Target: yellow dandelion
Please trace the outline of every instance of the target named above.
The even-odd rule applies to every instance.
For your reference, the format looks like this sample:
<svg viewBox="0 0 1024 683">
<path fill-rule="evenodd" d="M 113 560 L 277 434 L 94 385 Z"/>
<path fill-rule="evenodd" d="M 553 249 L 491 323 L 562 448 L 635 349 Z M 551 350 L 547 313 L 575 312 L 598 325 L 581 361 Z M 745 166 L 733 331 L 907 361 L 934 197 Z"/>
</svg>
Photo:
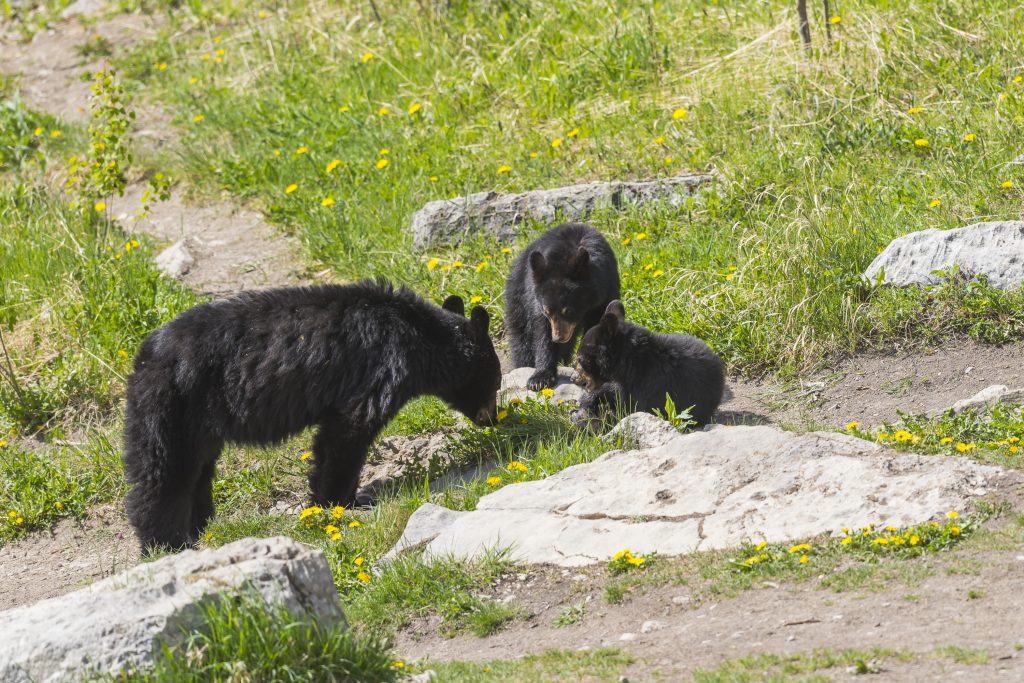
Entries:
<svg viewBox="0 0 1024 683">
<path fill-rule="evenodd" d="M 562 144 L 562 139 L 560 138 L 555 138 L 551 141 L 550 145 L 551 147 L 556 149 L 560 147 Z"/>
<path fill-rule="evenodd" d="M 361 566 L 365 563 L 365 558 L 363 556 L 359 556 L 353 560 L 353 563 L 357 566 Z"/>
<path fill-rule="evenodd" d="M 905 430 L 897 430 L 893 435 L 893 439 L 899 443 L 904 443 L 912 441 L 913 436 L 911 433 Z"/>
<path fill-rule="evenodd" d="M 1003 92 L 1005 93 L 1000 93 L 998 96 L 998 101 L 1005 101 L 1009 97 L 1008 93 Z"/>
<path fill-rule="evenodd" d="M 399 660 L 395 660 L 392 664 L 392 668 L 399 669 L 403 669 L 405 668 L 405 664 L 403 661 Z"/>
<path fill-rule="evenodd" d="M 889 543 L 888 539 L 881 537 L 879 537 L 874 539 L 873 543 L 876 545 L 886 545 Z"/>
<path fill-rule="evenodd" d="M 155 69 L 159 71 L 167 70 L 168 66 L 166 62 L 162 62 L 160 63 L 155 64 Z"/>
<path fill-rule="evenodd" d="M 543 396 L 548 397 L 552 397 L 554 393 L 553 389 L 549 387 L 546 387 L 542 389 L 541 388 L 540 392 Z"/>
<path fill-rule="evenodd" d="M 922 112 L 924 108 L 920 107 L 912 107 L 907 110 L 908 115 L 909 114 L 917 114 Z"/>
<path fill-rule="evenodd" d="M 34 136 L 38 137 L 43 135 L 45 131 L 45 129 L 41 127 L 37 127 L 34 131 Z"/>
<path fill-rule="evenodd" d="M 439 260 L 435 258 L 430 258 L 427 262 L 426 266 L 428 270 L 432 271 L 438 266 Z"/>
<path fill-rule="evenodd" d="M 853 540 L 851 536 L 848 536 L 843 538 L 840 542 L 843 545 L 849 545 L 851 544 Z"/>
<path fill-rule="evenodd" d="M 341 163 L 341 161 L 337 159 L 332 159 L 325 167 L 325 172 L 330 173 L 338 167 Z"/>
<path fill-rule="evenodd" d="M 685 120 L 688 113 L 687 109 L 683 108 L 678 108 L 673 111 L 672 116 L 673 120 L 676 121 Z"/>
<path fill-rule="evenodd" d="M 914 534 L 910 536 L 909 541 L 908 541 L 911 546 L 915 546 L 920 544 L 920 537 L 916 534 Z"/>
<path fill-rule="evenodd" d="M 518 461 L 513 460 L 506 465 L 506 469 L 511 472 L 516 471 L 523 473 L 525 473 L 528 471 L 528 467 L 522 463 Z"/>
<path fill-rule="evenodd" d="M 968 443 L 958 442 L 955 447 L 958 452 L 963 453 L 968 452 L 972 450 L 976 447 L 974 443 Z"/>
<path fill-rule="evenodd" d="M 188 83 L 190 86 L 198 83 L 200 79 L 197 76 L 193 76 L 189 78 Z"/>
<path fill-rule="evenodd" d="M 655 145 L 663 145 L 665 141 L 664 137 L 659 136 L 659 137 L 654 138 L 654 141 L 653 141 Z"/>
<path fill-rule="evenodd" d="M 385 168 L 389 165 L 389 160 L 385 158 L 382 158 L 377 160 L 376 164 L 376 168 L 381 170 Z"/>
<path fill-rule="evenodd" d="M 337 519 L 341 519 L 344 515 L 345 509 L 343 506 L 335 506 L 332 510 L 332 514 L 333 518 Z"/>
<path fill-rule="evenodd" d="M 225 54 L 225 50 L 224 48 L 220 48 L 214 52 L 215 55 L 219 57 L 223 57 Z"/>
<path fill-rule="evenodd" d="M 496 415 L 496 418 L 498 422 L 505 420 L 508 416 L 508 411 L 506 410 L 499 410 Z"/>
<path fill-rule="evenodd" d="M 331 197 L 325 197 L 321 202 L 321 206 L 323 207 L 327 207 L 331 206 L 335 204 L 335 200 Z"/>
<path fill-rule="evenodd" d="M 580 130 L 578 127 L 574 128 L 565 135 L 569 138 L 574 138 L 578 136 L 580 132 Z"/>
<path fill-rule="evenodd" d="M 281 150 L 279 149 L 275 149 L 273 150 L 273 154 L 276 158 L 277 157 L 281 156 Z"/>
<path fill-rule="evenodd" d="M 297 148 L 295 152 L 296 155 L 302 155 L 307 153 L 309 148 L 303 145 Z"/>
<path fill-rule="evenodd" d="M 346 105 L 341 105 L 339 108 L 339 113 L 346 113 L 350 111 L 350 107 Z"/>
<path fill-rule="evenodd" d="M 107 206 L 105 202 L 101 200 L 96 202 L 93 207 L 96 212 L 101 212 L 105 210 Z"/>
<path fill-rule="evenodd" d="M 511 172 L 512 168 L 507 165 L 500 165 L 497 170 L 497 174 L 500 175 L 505 174 Z"/>
<path fill-rule="evenodd" d="M 117 353 L 118 357 L 122 359 L 122 360 L 126 360 L 130 357 L 127 351 L 123 349 L 119 349 Z"/>
<path fill-rule="evenodd" d="M 1018 446 L 1012 445 L 1008 447 L 1007 452 L 1010 454 L 1017 454 L 1020 450 Z"/>
<path fill-rule="evenodd" d="M 435 175 L 431 175 L 428 180 L 431 182 L 437 182 L 439 179 L 439 177 Z"/>
<path fill-rule="evenodd" d="M 934 208 L 938 207 L 941 203 L 942 202 L 938 199 L 932 199 L 929 204 L 929 208 Z"/>
<path fill-rule="evenodd" d="M 801 564 L 805 564 L 809 562 L 809 559 L 807 555 L 801 555 L 799 562 Z"/>
<path fill-rule="evenodd" d="M 270 13 L 265 10 L 260 10 L 257 14 L 258 18 L 263 19 L 267 19 L 270 15 L 268 14 Z"/>
<path fill-rule="evenodd" d="M 1013 82 L 1018 84 L 1024 82 L 1024 76 L 1020 75 L 1017 76 L 1013 78 Z"/>
<path fill-rule="evenodd" d="M 959 517 L 959 513 L 956 511 L 951 511 L 947 513 L 947 518 L 950 519 L 955 519 Z"/>
<path fill-rule="evenodd" d="M 373 52 L 367 51 L 362 55 L 361 60 L 364 64 L 370 61 L 374 56 Z"/>
<path fill-rule="evenodd" d="M 478 295 L 475 295 L 470 297 L 469 301 L 470 305 L 480 303 L 482 300 L 482 296 Z"/>
<path fill-rule="evenodd" d="M 478 273 L 485 269 L 488 265 L 488 261 L 480 261 L 475 267 L 475 271 Z"/>
<path fill-rule="evenodd" d="M 298 187 L 298 185 L 294 183 L 288 185 L 285 189 L 285 194 L 290 194 L 296 191 Z"/>
<path fill-rule="evenodd" d="M 532 160 L 533 159 L 537 158 L 538 154 L 539 153 L 535 151 L 531 151 L 529 154 L 529 156 Z"/>
<path fill-rule="evenodd" d="M 451 267 L 452 269 L 464 267 L 464 263 L 460 261 L 456 261 L 452 262 Z"/>
<path fill-rule="evenodd" d="M 366 572 L 361 570 L 357 575 L 358 580 L 363 583 L 370 583 L 371 579 L 370 575 Z"/>
<path fill-rule="evenodd" d="M 207 51 L 207 53 L 203 53 L 200 57 L 201 60 L 206 61 L 210 59 L 210 55 Z"/>
<path fill-rule="evenodd" d="M 328 524 L 323 529 L 328 536 L 332 536 L 340 531 L 339 527 L 332 524 Z"/>
<path fill-rule="evenodd" d="M 928 140 L 924 138 L 919 138 L 914 140 L 914 144 L 916 147 L 923 148 L 928 146 L 929 144 Z"/>
<path fill-rule="evenodd" d="M 853 431 L 859 429 L 860 423 L 856 421 L 852 421 L 848 423 L 845 427 L 846 431 Z"/>
<path fill-rule="evenodd" d="M 768 543 L 767 541 L 762 541 L 755 546 L 755 551 L 760 551 L 767 547 Z"/>
<path fill-rule="evenodd" d="M 837 24 L 841 23 L 842 19 L 841 15 L 834 15 L 829 18 L 829 23 L 833 25 L 837 25 Z"/>
<path fill-rule="evenodd" d="M 670 164 L 674 161 L 674 157 L 670 156 L 666 156 L 663 160 L 664 165 L 668 165 Z"/>
<path fill-rule="evenodd" d="M 725 275 L 725 279 L 726 281 L 730 281 L 734 279 L 735 275 L 736 274 L 731 272 Z"/>
<path fill-rule="evenodd" d="M 963 139 L 968 142 L 971 142 L 976 140 L 977 136 L 975 133 L 971 132 L 965 134 Z"/>
<path fill-rule="evenodd" d="M 340 531 L 331 536 L 331 540 L 336 542 L 341 540 L 342 538 Z"/>
<path fill-rule="evenodd" d="M 62 502 L 59 501 L 54 504 L 55 509 L 58 511 L 63 511 L 65 506 Z"/>
<path fill-rule="evenodd" d="M 511 254 L 513 250 L 509 247 L 504 247 L 500 250 L 502 254 Z"/>
<path fill-rule="evenodd" d="M 642 241 L 647 238 L 647 233 L 645 232 L 639 232 L 634 235 L 635 240 L 638 241 Z"/>
<path fill-rule="evenodd" d="M 788 552 L 791 554 L 811 549 L 811 544 L 798 544 L 790 548 Z"/>
<path fill-rule="evenodd" d="M 952 536 L 956 536 L 960 535 L 961 531 L 960 527 L 954 525 L 949 527 L 949 532 Z"/>
<path fill-rule="evenodd" d="M 1011 180 L 1007 180 L 1002 182 L 1000 186 L 1001 186 L 1002 189 L 1010 189 L 1014 187 L 1014 182 Z"/>
<path fill-rule="evenodd" d="M 948 437 L 943 437 L 940 439 L 940 443 L 943 444 L 949 444 L 953 442 L 953 438 L 946 436 Z"/>
<path fill-rule="evenodd" d="M 192 119 L 193 122 L 197 124 L 202 122 L 205 118 L 206 117 L 202 114 L 196 114 Z"/>
<path fill-rule="evenodd" d="M 486 479 L 486 484 L 491 487 L 495 487 L 499 485 L 501 481 L 500 477 L 496 476 L 491 476 Z"/>
<path fill-rule="evenodd" d="M 378 155 L 382 157 L 386 156 L 390 153 L 390 149 L 386 147 L 379 149 Z"/>
<path fill-rule="evenodd" d="M 627 236 L 621 240 L 621 245 L 625 246 L 629 245 L 631 241 L 631 238 Z"/>
<path fill-rule="evenodd" d="M 58 130 L 51 130 L 50 135 L 51 138 L 56 138 L 60 137 L 62 131 Z"/>
<path fill-rule="evenodd" d="M 413 102 L 415 103 L 410 104 L 408 108 L 407 107 L 408 114 L 413 115 L 420 111 L 423 105 L 417 102 Z"/>
<path fill-rule="evenodd" d="M 652 278 L 657 278 L 663 275 L 664 271 L 660 268 L 655 270 L 652 274 Z"/>
<path fill-rule="evenodd" d="M 390 113 L 390 108 L 386 106 L 382 106 L 377 110 L 377 115 L 382 117 Z"/>
<path fill-rule="evenodd" d="M 362 526 L 360 522 L 357 520 L 353 520 L 348 523 L 349 528 L 358 528 Z"/>
</svg>

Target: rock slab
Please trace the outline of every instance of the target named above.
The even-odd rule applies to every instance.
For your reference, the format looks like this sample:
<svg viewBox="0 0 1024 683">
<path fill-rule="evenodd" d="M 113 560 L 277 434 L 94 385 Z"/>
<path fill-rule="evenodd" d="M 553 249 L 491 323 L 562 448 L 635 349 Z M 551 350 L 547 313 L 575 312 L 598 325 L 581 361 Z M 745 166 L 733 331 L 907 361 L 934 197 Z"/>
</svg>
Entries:
<svg viewBox="0 0 1024 683">
<path fill-rule="evenodd" d="M 510 485 L 482 498 L 473 512 L 454 512 L 429 503 L 414 513 L 396 551 L 408 546 L 423 547 L 426 557 L 453 556 L 476 559 L 492 548 L 509 548 L 515 561 L 576 567 L 606 561 L 616 552 L 629 547 L 633 552 L 672 555 L 740 545 L 745 540 L 786 541 L 871 523 L 901 527 L 923 522 L 954 509 L 963 510 L 972 499 L 985 494 L 1011 473 L 965 459 L 902 454 L 849 435 L 834 433 L 789 433 L 770 426 L 717 427 L 676 437 L 658 446 L 632 451 L 612 451 L 589 463 L 568 468 L 546 479 Z"/>
<path fill-rule="evenodd" d="M 1008 385 L 990 385 L 969 398 L 958 401 L 945 410 L 937 411 L 939 415 L 947 413 L 958 414 L 970 410 L 982 410 L 990 408 L 1000 402 L 1018 404 L 1024 403 L 1024 388 L 1011 389 Z"/>
<path fill-rule="evenodd" d="M 1003 289 L 1015 288 L 1024 283 L 1024 221 L 981 222 L 962 228 L 947 230 L 929 229 L 908 234 L 893 240 L 873 261 L 863 275 L 872 282 L 883 272 L 883 282 L 900 286 L 938 284 L 942 279 L 932 273 L 938 270 L 947 270 L 957 265 L 961 273 L 969 277 L 984 275 L 992 286 Z"/>
<path fill-rule="evenodd" d="M 504 404 L 512 400 L 532 400 L 540 402 L 567 403 L 578 403 L 586 392 L 583 388 L 573 383 L 572 379 L 575 373 L 573 369 L 568 367 L 559 367 L 557 371 L 557 378 L 556 385 L 552 387 L 554 394 L 549 397 L 527 388 L 527 383 L 535 368 L 530 367 L 521 367 L 513 370 L 503 375 L 498 396 L 498 404 Z"/>
<path fill-rule="evenodd" d="M 204 605 L 220 596 L 250 589 L 269 602 L 282 604 L 295 615 L 308 614 L 326 626 L 345 622 L 328 564 L 322 553 L 285 537 L 262 539 L 247 538 L 211 551 L 187 551 L 144 564 L 70 594 L 0 613 L 0 681 L 7 683 L 50 683 L 81 680 L 91 675 L 113 674 L 136 667 L 146 669 L 162 642 L 172 647 L 183 640 L 183 631 L 194 630 L 202 621 Z"/>
<path fill-rule="evenodd" d="M 410 228 L 416 249 L 439 243 L 457 243 L 471 233 L 482 232 L 500 239 L 509 239 L 516 235 L 521 224 L 528 219 L 551 225 L 557 220 L 571 221 L 585 219 L 593 210 L 659 203 L 680 206 L 714 182 L 716 176 L 709 174 L 684 174 L 678 176 L 648 181 L 628 182 L 591 182 L 514 194 L 483 192 L 450 199 L 431 201 L 413 215 Z"/>
</svg>

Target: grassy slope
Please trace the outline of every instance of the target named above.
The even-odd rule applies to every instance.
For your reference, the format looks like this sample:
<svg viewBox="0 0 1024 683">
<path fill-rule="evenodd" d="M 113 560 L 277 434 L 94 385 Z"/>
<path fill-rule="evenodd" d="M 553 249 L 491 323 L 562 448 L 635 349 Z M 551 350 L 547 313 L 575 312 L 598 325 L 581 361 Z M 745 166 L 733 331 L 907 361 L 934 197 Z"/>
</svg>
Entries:
<svg viewBox="0 0 1024 683">
<path fill-rule="evenodd" d="M 784 371 L 819 361 L 823 354 L 895 337 L 941 335 L 957 330 L 993 340 L 1022 334 L 1020 294 L 974 306 L 958 291 L 938 306 L 918 293 L 876 292 L 858 283 L 858 274 L 892 237 L 913 230 L 1019 216 L 1024 177 L 1006 162 L 1017 156 L 1024 120 L 1024 86 L 1019 82 L 1024 10 L 1011 2 L 846 2 L 831 45 L 804 59 L 794 39 L 786 2 L 745 3 L 681 1 L 654 5 L 584 1 L 456 4 L 442 17 L 409 0 L 386 4 L 383 23 L 370 22 L 363 3 L 290 3 L 271 10 L 260 3 L 230 3 L 204 15 L 196 32 L 169 31 L 122 63 L 137 86 L 167 104 L 186 131 L 180 173 L 198 187 L 221 187 L 255 202 L 306 244 L 315 268 L 327 263 L 343 278 L 384 274 L 434 295 L 478 296 L 496 312 L 510 257 L 485 240 L 413 254 L 406 229 L 413 211 L 429 200 L 482 190 L 522 190 L 596 178 L 655 177 L 687 170 L 718 170 L 728 181 L 703 207 L 625 211 L 595 216 L 592 221 L 612 239 L 622 265 L 626 308 L 644 325 L 698 333 L 740 369 Z"/>
</svg>

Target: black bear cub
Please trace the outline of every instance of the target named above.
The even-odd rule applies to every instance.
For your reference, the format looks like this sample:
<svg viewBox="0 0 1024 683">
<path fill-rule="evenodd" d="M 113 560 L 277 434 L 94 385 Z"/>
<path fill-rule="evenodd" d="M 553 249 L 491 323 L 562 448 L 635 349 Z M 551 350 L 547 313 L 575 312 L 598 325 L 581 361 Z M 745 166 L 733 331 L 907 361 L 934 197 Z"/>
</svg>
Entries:
<svg viewBox="0 0 1024 683">
<path fill-rule="evenodd" d="M 619 406 L 631 412 L 643 412 L 665 408 L 667 394 L 680 411 L 692 407 L 691 417 L 699 426 L 709 422 L 722 399 L 725 379 L 724 367 L 720 358 L 701 340 L 691 335 L 655 333 L 625 320 L 625 312 L 620 300 L 609 304 L 599 323 L 586 332 L 578 350 L 576 369 L 582 383 L 589 392 L 581 401 L 580 409 L 573 414 L 574 421 L 580 423 L 598 415 L 602 408 Z"/>
<path fill-rule="evenodd" d="M 355 284 L 267 290 L 197 306 L 152 333 L 141 345 L 128 383 L 123 461 L 130 489 L 125 500 L 128 516 L 144 548 L 155 545 L 176 548 L 194 543 L 213 513 L 212 484 L 217 459 L 225 442 L 270 445 L 311 426 L 316 426 L 310 483 L 315 504 L 351 504 L 367 452 L 374 438 L 408 400 L 424 394 L 436 395 L 480 426 L 491 424 L 496 416 L 496 393 L 500 384 L 500 364 L 488 334 L 489 317 L 484 307 L 476 306 L 467 320 L 461 298 L 449 297 L 441 308 L 426 302 L 406 288 L 394 289 L 389 283 L 365 281 Z"/>
<path fill-rule="evenodd" d="M 619 297 L 620 283 L 615 256 L 604 237 L 587 224 L 567 223 L 547 231 L 530 243 L 514 262 L 506 285 L 505 298 L 507 338 L 515 367 L 535 367 L 535 372 L 527 382 L 532 391 L 555 385 L 558 365 L 570 361 L 577 336 L 597 323 L 608 303 Z"/>
</svg>

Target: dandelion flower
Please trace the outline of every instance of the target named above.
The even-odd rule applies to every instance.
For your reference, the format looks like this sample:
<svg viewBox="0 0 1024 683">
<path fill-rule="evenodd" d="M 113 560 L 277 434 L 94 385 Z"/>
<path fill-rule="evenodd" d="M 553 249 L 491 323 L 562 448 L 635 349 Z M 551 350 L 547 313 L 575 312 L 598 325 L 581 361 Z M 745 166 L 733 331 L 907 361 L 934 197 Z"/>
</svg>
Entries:
<svg viewBox="0 0 1024 683">
<path fill-rule="evenodd" d="M 652 274 L 652 278 L 657 278 L 663 275 L 664 271 L 660 268 L 655 270 Z"/>
<path fill-rule="evenodd" d="M 93 207 L 96 212 L 101 212 L 105 210 L 107 206 L 105 202 L 101 200 L 96 202 Z"/>
<path fill-rule="evenodd" d="M 910 536 L 909 541 L 908 541 L 911 546 L 916 546 L 920 544 L 920 537 L 916 534 L 914 534 Z"/>
<path fill-rule="evenodd" d="M 674 161 L 674 157 L 670 156 L 666 156 L 663 160 L 664 165 L 668 165 L 670 164 Z"/>
<path fill-rule="evenodd" d="M 439 260 L 435 258 L 432 258 L 427 261 L 426 267 L 430 271 L 434 270 L 439 264 Z"/>
<path fill-rule="evenodd" d="M 508 173 L 513 169 L 510 166 L 506 165 L 501 165 L 497 170 L 497 174 L 500 175 Z"/>
<path fill-rule="evenodd" d="M 807 555 L 801 555 L 799 562 L 801 564 L 806 564 L 810 561 Z"/>
<path fill-rule="evenodd" d="M 532 160 L 533 159 L 537 158 L 538 154 L 539 153 L 535 151 L 531 151 L 529 154 L 529 156 Z"/>
<path fill-rule="evenodd" d="M 511 254 L 512 250 L 512 249 L 508 247 L 504 247 L 500 250 L 502 254 Z"/>
<path fill-rule="evenodd" d="M 285 194 L 290 194 L 296 191 L 298 187 L 298 185 L 294 183 L 288 185 L 285 189 Z"/>
<path fill-rule="evenodd" d="M 963 139 L 968 142 L 971 142 L 976 140 L 977 136 L 975 133 L 971 132 L 965 134 Z"/>
<path fill-rule="evenodd" d="M 469 301 L 470 305 L 480 303 L 482 300 L 482 296 L 478 295 L 475 295 L 470 297 Z"/>
<path fill-rule="evenodd" d="M 60 137 L 62 131 L 58 130 L 51 130 L 50 135 L 51 138 L 56 138 Z"/>
<path fill-rule="evenodd" d="M 379 149 L 378 155 L 382 157 L 386 156 L 390 153 L 390 149 L 386 147 Z"/>
<path fill-rule="evenodd" d="M 342 506 L 335 506 L 332 510 L 332 516 L 336 519 L 340 519 L 344 516 L 345 508 Z"/>
<path fill-rule="evenodd" d="M 953 439 L 952 437 L 943 437 L 940 439 L 940 443 L 943 444 L 948 444 L 952 443 Z"/>
<path fill-rule="evenodd" d="M 930 208 L 934 208 L 938 207 L 941 203 L 941 202 L 942 201 L 936 198 L 930 201 L 929 206 Z"/>
<path fill-rule="evenodd" d="M 155 69 L 159 71 L 167 70 L 168 66 L 166 62 L 162 62 L 160 63 L 155 64 Z"/>
<path fill-rule="evenodd" d="M 45 132 L 44 128 L 40 127 L 37 127 L 34 131 L 34 136 L 38 137 L 43 135 L 44 131 Z"/>
<path fill-rule="evenodd" d="M 279 157 L 281 154 L 281 150 L 279 149 L 275 149 L 273 150 L 273 154 L 275 157 Z"/>
<path fill-rule="evenodd" d="M 198 114 L 193 117 L 192 121 L 197 124 L 202 122 L 205 118 L 206 117 L 202 114 Z"/>
<path fill-rule="evenodd" d="M 645 232 L 639 232 L 634 235 L 635 240 L 637 241 L 641 241 L 647 238 L 647 233 Z"/>
<path fill-rule="evenodd" d="M 308 152 L 308 148 L 306 146 L 302 145 L 297 148 L 295 152 L 296 155 L 302 155 L 307 153 Z"/>
<path fill-rule="evenodd" d="M 385 158 L 380 158 L 376 163 L 376 169 L 382 169 L 386 168 L 389 164 L 389 160 Z"/>
<path fill-rule="evenodd" d="M 413 102 L 415 103 L 410 104 L 408 108 L 407 107 L 408 114 L 413 115 L 420 111 L 423 105 L 417 102 Z"/>
<path fill-rule="evenodd" d="M 431 176 L 430 176 L 428 180 L 431 182 L 437 182 L 439 179 L 439 177 L 435 175 Z"/>
<path fill-rule="evenodd" d="M 959 517 L 959 513 L 956 511 L 951 511 L 947 513 L 947 518 L 950 519 L 955 519 Z"/>
<path fill-rule="evenodd" d="M 328 536 L 332 536 L 340 531 L 339 527 L 332 524 L 328 524 L 323 529 Z"/>
<path fill-rule="evenodd" d="M 755 550 L 760 551 L 767 547 L 768 543 L 767 541 L 762 541 L 755 546 Z"/>
<path fill-rule="evenodd" d="M 361 570 L 357 575 L 357 579 L 361 582 L 366 583 L 370 583 L 371 579 L 370 575 L 364 571 Z"/>
<path fill-rule="evenodd" d="M 912 441 L 913 435 L 909 432 L 905 430 L 897 430 L 893 435 L 893 439 L 899 443 L 904 443 Z"/>
<path fill-rule="evenodd" d="M 341 105 L 339 108 L 339 113 L 346 113 L 350 111 L 350 107 L 346 105 Z"/>
<path fill-rule="evenodd" d="M 685 120 L 688 113 L 687 109 L 683 108 L 678 108 L 673 111 L 672 116 L 673 120 L 676 121 Z"/>
<path fill-rule="evenodd" d="M 223 57 L 225 53 L 225 52 L 224 48 L 218 48 L 220 49 L 216 50 L 214 54 L 219 57 Z"/>
<path fill-rule="evenodd" d="M 730 281 L 734 279 L 735 275 L 736 274 L 731 272 L 725 275 L 725 279 L 726 281 Z"/>
<path fill-rule="evenodd" d="M 559 148 L 562 144 L 562 139 L 560 138 L 556 138 L 551 141 L 550 146 L 555 149 Z"/>
<path fill-rule="evenodd" d="M 621 245 L 625 246 L 629 245 L 631 241 L 631 238 L 627 236 L 621 240 Z"/>
<path fill-rule="evenodd" d="M 325 197 L 321 202 L 321 206 L 323 207 L 327 207 L 331 206 L 335 204 L 335 200 L 331 197 Z"/>
<path fill-rule="evenodd" d="M 974 449 L 976 447 L 974 443 L 968 443 L 958 442 L 956 445 L 956 450 L 961 453 L 964 453 Z"/>
<path fill-rule="evenodd" d="M 370 61 L 374 56 L 373 52 L 367 51 L 362 55 L 361 60 L 364 64 Z"/>
<path fill-rule="evenodd" d="M 909 114 L 917 114 L 922 112 L 924 108 L 920 107 L 912 107 L 907 110 L 908 115 Z"/>
<path fill-rule="evenodd" d="M 358 528 L 363 525 L 357 520 L 353 520 L 348 523 L 349 528 Z"/>
<path fill-rule="evenodd" d="M 508 414 L 508 410 L 499 410 L 496 415 L 497 422 L 498 421 L 502 421 L 507 418 Z"/>
<path fill-rule="evenodd" d="M 574 138 L 578 136 L 580 132 L 580 130 L 578 127 L 574 128 L 565 135 L 569 138 Z"/>
<path fill-rule="evenodd" d="M 914 146 L 922 148 L 927 147 L 929 144 L 928 140 L 924 138 L 919 138 L 914 140 Z"/>
<path fill-rule="evenodd" d="M 811 544 L 798 544 L 790 548 L 788 552 L 791 554 L 802 551 L 811 549 Z"/>
<path fill-rule="evenodd" d="M 377 114 L 377 115 L 382 117 L 390 113 L 390 108 L 386 106 L 383 106 L 378 109 Z"/>
<path fill-rule="evenodd" d="M 330 173 L 338 167 L 341 163 L 341 161 L 337 159 L 334 159 L 328 163 L 325 167 L 325 172 Z"/>
<path fill-rule="evenodd" d="M 517 461 L 512 460 L 506 465 L 506 469 L 511 472 L 517 471 L 525 474 L 528 470 L 527 466 L 522 463 Z"/>
<path fill-rule="evenodd" d="M 853 540 L 851 536 L 848 536 L 843 538 L 840 542 L 843 545 L 848 545 L 852 544 L 852 540 Z"/>
<path fill-rule="evenodd" d="M 501 481 L 500 477 L 496 476 L 491 476 L 486 479 L 486 484 L 491 487 L 495 487 L 499 485 Z"/>
<path fill-rule="evenodd" d="M 200 79 L 198 77 L 192 76 L 191 78 L 190 76 L 188 83 L 190 86 L 198 83 Z"/>
<path fill-rule="evenodd" d="M 548 387 L 544 387 L 546 388 L 541 389 L 540 393 L 544 396 L 549 398 L 553 396 L 554 392 L 553 388 Z"/>
<path fill-rule="evenodd" d="M 456 261 L 452 262 L 451 267 L 452 269 L 464 267 L 464 263 L 461 261 Z"/>
<path fill-rule="evenodd" d="M 664 137 L 659 136 L 654 139 L 654 141 L 653 141 L 655 145 L 663 145 L 665 141 Z"/>
<path fill-rule="evenodd" d="M 1017 76 L 1013 78 L 1013 82 L 1018 84 L 1024 82 L 1024 76 L 1020 75 Z"/>
<path fill-rule="evenodd" d="M 259 19 L 265 19 L 269 17 L 269 13 L 265 10 L 260 10 L 257 15 Z"/>
<path fill-rule="evenodd" d="M 1011 180 L 1006 180 L 1001 183 L 1001 185 L 1000 185 L 1002 189 L 1009 189 L 1013 188 L 1014 184 L 1015 183 Z"/>
<path fill-rule="evenodd" d="M 341 540 L 342 538 L 340 531 L 331 536 L 331 540 L 336 542 Z"/>
<path fill-rule="evenodd" d="M 829 18 L 829 23 L 833 25 L 837 25 L 837 24 L 841 23 L 842 19 L 841 15 L 834 15 Z"/>
<path fill-rule="evenodd" d="M 959 536 L 961 532 L 961 531 L 960 527 L 954 525 L 949 527 L 949 533 L 953 536 Z"/>
<path fill-rule="evenodd" d="M 851 421 L 845 426 L 846 431 L 853 431 L 859 428 L 860 423 L 856 421 Z"/>
</svg>

